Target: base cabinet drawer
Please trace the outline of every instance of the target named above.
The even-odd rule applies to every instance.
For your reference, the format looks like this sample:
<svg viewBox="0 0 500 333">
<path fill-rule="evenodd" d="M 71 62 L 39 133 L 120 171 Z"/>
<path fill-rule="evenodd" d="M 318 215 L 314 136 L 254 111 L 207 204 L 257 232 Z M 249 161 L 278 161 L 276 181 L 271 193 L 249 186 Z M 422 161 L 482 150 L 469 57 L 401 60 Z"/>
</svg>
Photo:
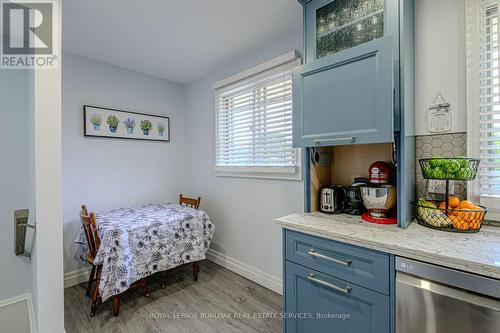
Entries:
<svg viewBox="0 0 500 333">
<path fill-rule="evenodd" d="M 389 296 L 384 295 L 348 282 L 287 261 L 285 265 L 285 306 L 284 333 L 331 333 L 335 332 L 344 333 L 385 333 L 390 332 L 389 314 L 390 308 Z"/>
<path fill-rule="evenodd" d="M 327 274 L 388 295 L 389 293 L 389 254 L 363 248 L 327 239 L 289 230 L 285 230 L 285 259 L 310 268 Z"/>
</svg>

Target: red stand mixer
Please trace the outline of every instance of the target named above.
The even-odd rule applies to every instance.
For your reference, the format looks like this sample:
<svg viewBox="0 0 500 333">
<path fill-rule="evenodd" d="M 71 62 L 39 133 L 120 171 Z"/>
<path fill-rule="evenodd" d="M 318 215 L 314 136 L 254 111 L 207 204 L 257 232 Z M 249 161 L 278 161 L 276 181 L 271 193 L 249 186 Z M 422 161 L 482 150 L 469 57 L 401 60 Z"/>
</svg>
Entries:
<svg viewBox="0 0 500 333">
<path fill-rule="evenodd" d="M 361 187 L 361 194 L 363 202 L 368 211 L 362 215 L 362 219 L 367 222 L 382 224 L 397 224 L 396 212 L 395 210 L 397 199 L 397 191 L 396 186 L 391 184 L 391 179 L 394 173 L 394 167 L 387 162 L 377 161 L 372 164 L 369 168 L 369 178 L 370 184 Z"/>
</svg>

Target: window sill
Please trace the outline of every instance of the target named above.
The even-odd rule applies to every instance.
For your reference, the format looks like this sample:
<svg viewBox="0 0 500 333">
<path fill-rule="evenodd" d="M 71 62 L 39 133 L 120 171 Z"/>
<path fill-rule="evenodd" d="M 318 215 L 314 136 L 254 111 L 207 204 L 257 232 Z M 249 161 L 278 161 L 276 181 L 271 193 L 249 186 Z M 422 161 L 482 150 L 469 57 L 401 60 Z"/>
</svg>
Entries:
<svg viewBox="0 0 500 333">
<path fill-rule="evenodd" d="M 216 176 L 221 177 L 251 178 L 269 179 L 286 180 L 302 181 L 302 171 L 300 167 L 215 167 Z"/>
</svg>

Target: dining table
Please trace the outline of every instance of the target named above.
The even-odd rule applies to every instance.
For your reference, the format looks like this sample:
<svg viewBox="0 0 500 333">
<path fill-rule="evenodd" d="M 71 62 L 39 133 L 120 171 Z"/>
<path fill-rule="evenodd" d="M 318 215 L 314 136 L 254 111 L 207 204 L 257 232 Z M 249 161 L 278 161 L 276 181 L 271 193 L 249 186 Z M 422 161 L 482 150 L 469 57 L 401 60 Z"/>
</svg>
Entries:
<svg viewBox="0 0 500 333">
<path fill-rule="evenodd" d="M 109 211 L 94 213 L 98 232 L 101 242 L 94 261 L 94 265 L 102 265 L 102 271 L 99 289 L 102 301 L 126 291 L 133 283 L 150 275 L 186 264 L 205 259 L 214 233 L 215 227 L 206 212 L 196 209 L 172 203 L 155 203 L 114 209 Z M 87 252 L 85 233 L 82 226 L 75 240 L 83 254 Z"/>
</svg>

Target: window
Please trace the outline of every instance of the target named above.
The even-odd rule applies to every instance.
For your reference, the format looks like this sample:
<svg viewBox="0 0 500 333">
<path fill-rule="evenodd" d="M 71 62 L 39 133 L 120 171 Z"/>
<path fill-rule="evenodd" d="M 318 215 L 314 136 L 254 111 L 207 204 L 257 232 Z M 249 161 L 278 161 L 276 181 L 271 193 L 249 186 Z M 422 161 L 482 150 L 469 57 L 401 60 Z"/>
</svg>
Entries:
<svg viewBox="0 0 500 333">
<path fill-rule="evenodd" d="M 299 150 L 292 147 L 292 69 L 300 62 L 294 51 L 249 70 L 221 81 L 215 84 L 216 152 L 216 172 L 223 176 L 243 176 L 271 178 L 301 179 Z"/>
<path fill-rule="evenodd" d="M 469 196 L 474 200 L 478 200 L 484 205 L 493 209 L 492 214 L 487 217 L 500 218 L 500 93 L 499 70 L 498 23 L 498 2 L 489 0 L 466 0 L 467 22 L 467 59 L 468 137 L 468 155 L 473 156 L 478 156 L 481 161 L 478 176 L 475 183 L 468 187 Z"/>
</svg>

